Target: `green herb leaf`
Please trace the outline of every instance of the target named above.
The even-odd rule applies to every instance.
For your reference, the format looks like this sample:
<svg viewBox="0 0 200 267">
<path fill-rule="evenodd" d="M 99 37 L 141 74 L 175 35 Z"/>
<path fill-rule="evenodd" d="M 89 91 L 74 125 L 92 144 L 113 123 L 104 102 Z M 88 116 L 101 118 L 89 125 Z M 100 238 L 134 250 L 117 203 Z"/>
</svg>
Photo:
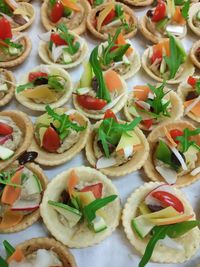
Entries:
<svg viewBox="0 0 200 267">
<path fill-rule="evenodd" d="M 200 225 L 200 221 L 196 221 L 198 220 L 194 221 L 188 221 L 182 222 L 175 224 L 169 229 L 168 230 L 167 235 L 171 238 L 177 238 L 183 235 L 192 229 L 199 225 Z"/>
<path fill-rule="evenodd" d="M 7 257 L 8 258 L 15 252 L 15 248 L 13 247 L 12 246 L 7 240 L 4 240 L 3 243 L 3 245 L 5 249 Z"/>
<path fill-rule="evenodd" d="M 103 4 L 104 0 L 95 0 L 93 4 L 95 6 L 99 6 L 97 5 Z"/>
<path fill-rule="evenodd" d="M 21 188 L 22 186 L 23 185 L 16 184 L 11 182 L 11 179 L 14 174 L 16 171 L 14 170 L 11 171 L 3 172 L 0 173 L 0 184 L 7 185 L 8 185 Z"/>
<path fill-rule="evenodd" d="M 195 148 L 197 148 L 200 152 L 200 146 L 197 145 L 195 141 L 191 140 L 190 141 L 190 137 L 195 136 L 200 134 L 200 128 L 198 128 L 195 130 L 189 130 L 188 128 L 184 129 L 183 134 L 184 135 L 176 137 L 176 141 L 177 140 L 180 142 L 181 146 L 181 151 L 182 153 L 186 152 L 189 148 L 191 146 L 195 146 Z"/>
<path fill-rule="evenodd" d="M 33 88 L 34 86 L 35 85 L 31 82 L 27 83 L 26 84 L 17 86 L 16 91 L 18 93 L 19 93 L 27 89 Z"/>
<path fill-rule="evenodd" d="M 97 98 L 103 99 L 107 101 L 108 102 L 112 101 L 111 100 L 110 94 L 106 86 L 100 64 L 98 58 L 98 46 L 94 48 L 90 56 L 90 58 L 89 60 L 93 70 L 98 82 L 98 85 Z"/>
<path fill-rule="evenodd" d="M 52 75 L 53 76 L 49 76 L 48 79 L 48 84 L 50 88 L 51 90 L 51 88 L 55 90 L 56 91 L 63 91 L 64 89 L 64 85 L 61 83 L 59 79 L 60 79 L 60 76 Z"/>
<path fill-rule="evenodd" d="M 124 14 L 124 12 L 121 5 L 116 4 L 115 6 L 115 10 L 117 18 L 121 18 Z"/>
<path fill-rule="evenodd" d="M 198 79 L 195 85 L 195 89 L 198 94 L 200 95 L 200 79 Z"/>
<path fill-rule="evenodd" d="M 0 0 L 0 12 L 1 12 L 9 16 L 13 15 L 12 14 L 12 12 L 10 8 L 5 2 L 4 0 Z"/>
<path fill-rule="evenodd" d="M 57 1 L 58 0 L 49 0 L 51 6 L 54 6 Z"/>
<path fill-rule="evenodd" d="M 141 117 L 136 117 L 131 123 L 127 123 L 121 124 L 115 121 L 115 119 L 111 118 L 104 119 L 100 126 L 97 130 L 98 135 L 98 139 L 101 141 L 106 158 L 107 157 L 109 157 L 109 145 L 114 145 L 114 146 L 118 144 L 123 132 L 131 131 L 132 130 L 140 123 L 141 119 Z"/>
<path fill-rule="evenodd" d="M 190 0 L 189 0 L 185 2 L 183 8 L 182 6 L 181 12 L 182 16 L 187 20 L 188 20 L 188 14 L 190 6 Z"/>
<path fill-rule="evenodd" d="M 6 39 L 3 41 L 11 47 L 13 47 L 18 49 L 22 49 L 23 47 L 23 45 L 18 43 L 13 42 L 9 39 Z"/>
<path fill-rule="evenodd" d="M 185 0 L 175 0 L 175 5 L 183 5 L 185 2 Z"/>
<path fill-rule="evenodd" d="M 0 256 L 0 266 L 3 267 L 9 267 L 8 263 Z"/>
<path fill-rule="evenodd" d="M 89 225 L 95 219 L 96 215 L 96 211 L 105 206 L 109 203 L 113 201 L 117 198 L 117 195 L 112 195 L 104 198 L 100 198 L 95 200 L 83 208 L 83 213 Z"/>
</svg>

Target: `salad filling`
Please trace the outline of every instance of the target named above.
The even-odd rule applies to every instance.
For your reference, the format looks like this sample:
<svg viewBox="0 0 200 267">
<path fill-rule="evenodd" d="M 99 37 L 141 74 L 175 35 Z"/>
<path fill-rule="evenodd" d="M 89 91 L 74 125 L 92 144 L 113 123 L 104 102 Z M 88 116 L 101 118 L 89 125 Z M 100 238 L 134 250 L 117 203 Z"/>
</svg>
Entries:
<svg viewBox="0 0 200 267">
<path fill-rule="evenodd" d="M 132 121 L 136 117 L 140 116 L 142 118 L 141 122 L 139 126 L 143 129 L 148 131 L 158 124 L 169 119 L 176 119 L 180 117 L 183 113 L 181 100 L 179 100 L 178 96 L 173 92 L 165 88 L 165 84 L 164 83 L 157 87 L 149 84 L 147 85 L 139 85 L 134 87 L 133 91 L 128 99 L 127 103 L 124 109 L 125 115 L 128 120 Z"/>
<path fill-rule="evenodd" d="M 8 71 L 5 69 L 0 69 L 0 106 L 4 105 L 3 104 L 7 104 L 7 103 L 11 98 L 13 94 L 15 86 L 15 79 L 13 75 L 10 71 Z M 3 102 L 2 100 L 6 99 Z M 2 104 L 1 105 L 1 100 L 2 102 Z"/>
<path fill-rule="evenodd" d="M 109 0 L 88 0 L 88 1 L 92 7 L 95 7 L 107 2 L 111 1 Z"/>
</svg>

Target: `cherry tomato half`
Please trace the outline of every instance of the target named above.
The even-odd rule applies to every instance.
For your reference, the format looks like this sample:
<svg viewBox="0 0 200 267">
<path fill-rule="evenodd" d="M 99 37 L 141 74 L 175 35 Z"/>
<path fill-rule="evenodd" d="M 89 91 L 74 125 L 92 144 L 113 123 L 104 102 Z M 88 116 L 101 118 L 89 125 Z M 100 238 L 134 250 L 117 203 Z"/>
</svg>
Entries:
<svg viewBox="0 0 200 267">
<path fill-rule="evenodd" d="M 187 82 L 187 83 L 193 87 L 195 86 L 198 79 L 191 76 L 189 76 Z"/>
<path fill-rule="evenodd" d="M 79 191 L 82 192 L 86 192 L 91 191 L 94 195 L 96 199 L 99 198 L 101 198 L 102 194 L 103 183 L 102 185 L 102 183 L 98 183 L 93 185 L 87 186 L 81 190 Z"/>
<path fill-rule="evenodd" d="M 160 50 L 155 50 L 153 53 L 153 54 L 150 59 L 152 65 L 155 61 L 156 60 L 157 60 L 161 61 L 163 56 L 162 53 L 162 51 Z"/>
<path fill-rule="evenodd" d="M 163 207 L 167 207 L 171 206 L 176 210 L 181 213 L 182 212 L 184 212 L 184 208 L 183 204 L 177 197 L 172 194 L 168 192 L 162 191 L 156 191 L 151 194 L 152 196 L 153 197 L 160 201 L 163 206 Z"/>
<path fill-rule="evenodd" d="M 142 120 L 143 125 L 148 129 L 150 129 L 153 124 L 153 119 L 148 119 L 146 120 Z"/>
<path fill-rule="evenodd" d="M 8 20 L 4 17 L 3 16 L 0 20 L 0 38 L 1 40 L 5 40 L 7 38 L 12 38 L 12 35 L 11 26 Z"/>
<path fill-rule="evenodd" d="M 52 33 L 50 39 L 56 46 L 62 45 L 66 45 L 68 43 L 66 41 L 62 39 L 58 33 Z"/>
<path fill-rule="evenodd" d="M 58 22 L 63 15 L 64 13 L 64 7 L 62 3 L 58 1 L 57 1 L 52 8 L 50 15 L 50 20 L 54 23 Z"/>
<path fill-rule="evenodd" d="M 162 1 L 160 2 L 159 2 L 155 9 L 154 13 L 152 17 L 152 21 L 155 22 L 157 22 L 161 20 L 165 17 L 166 11 L 166 4 Z"/>
<path fill-rule="evenodd" d="M 107 101 L 87 95 L 78 95 L 77 98 L 78 103 L 83 107 L 90 110 L 101 110 L 107 103 Z"/>
<path fill-rule="evenodd" d="M 39 72 L 30 72 L 29 75 L 28 80 L 29 78 L 29 82 L 32 82 L 35 81 L 37 78 L 46 77 L 49 75 L 47 73 L 41 72 L 37 71 Z"/>
<path fill-rule="evenodd" d="M 1 122 L 0 123 L 0 135 L 7 135 L 12 134 L 13 130 L 13 128 L 5 123 Z"/>
<path fill-rule="evenodd" d="M 60 143 L 60 138 L 58 134 L 54 128 L 50 126 L 49 126 L 46 131 L 43 137 L 42 144 L 43 148 L 49 152 L 56 152 L 57 150 L 60 146 L 61 142 Z"/>
<path fill-rule="evenodd" d="M 102 24 L 102 26 L 106 25 L 112 21 L 115 17 L 116 16 L 115 11 L 113 8 L 108 15 L 107 15 Z"/>
<path fill-rule="evenodd" d="M 106 111 L 104 115 L 104 119 L 111 118 L 115 119 L 116 122 L 117 120 L 117 118 L 114 113 L 111 109 L 110 109 L 106 110 Z"/>
<path fill-rule="evenodd" d="M 184 133 L 180 130 L 178 129 L 174 129 L 170 131 L 170 134 L 173 139 L 177 145 L 178 143 L 179 145 L 179 141 L 175 139 L 177 138 L 176 137 L 184 135 L 182 134 Z"/>
</svg>

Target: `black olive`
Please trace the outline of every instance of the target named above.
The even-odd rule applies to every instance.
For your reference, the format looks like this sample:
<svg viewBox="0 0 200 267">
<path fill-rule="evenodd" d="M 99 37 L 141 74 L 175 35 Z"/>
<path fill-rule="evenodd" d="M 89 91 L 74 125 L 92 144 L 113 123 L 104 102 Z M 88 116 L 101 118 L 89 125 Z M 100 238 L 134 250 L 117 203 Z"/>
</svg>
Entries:
<svg viewBox="0 0 200 267">
<path fill-rule="evenodd" d="M 194 99 L 198 97 L 198 93 L 195 91 L 192 91 L 188 92 L 188 93 L 185 99 L 187 101 Z"/>
<path fill-rule="evenodd" d="M 150 18 L 152 17 L 154 12 L 153 13 L 153 9 L 152 11 L 151 9 L 147 11 L 146 16 Z"/>
<path fill-rule="evenodd" d="M 104 154 L 104 151 L 103 146 L 101 140 L 98 140 L 97 144 L 102 153 Z M 109 149 L 109 152 L 110 154 L 114 151 L 116 147 L 114 145 L 110 144 L 108 145 Z"/>
<path fill-rule="evenodd" d="M 171 153 L 171 161 L 175 166 L 180 167 L 181 165 L 180 161 L 178 159 L 174 153 Z M 184 160 L 185 162 L 185 157 L 183 153 L 179 151 L 179 152 Z"/>
<path fill-rule="evenodd" d="M 91 84 L 92 88 L 95 92 L 97 92 L 99 87 L 98 81 L 96 77 L 93 77 L 92 80 Z"/>
<path fill-rule="evenodd" d="M 163 207 L 155 205 L 147 205 L 149 209 L 153 212 L 155 212 L 159 211 L 163 209 Z"/>
<path fill-rule="evenodd" d="M 14 21 L 16 23 L 20 25 L 23 25 L 27 23 L 27 21 L 21 16 L 23 15 L 18 14 L 14 14 L 12 17 L 12 18 Z"/>
<path fill-rule="evenodd" d="M 62 192 L 60 197 L 59 201 L 64 204 L 68 204 L 70 200 L 70 197 L 67 191 L 66 190 Z"/>
<path fill-rule="evenodd" d="M 20 156 L 18 159 L 19 164 L 22 165 L 27 164 L 25 163 L 31 162 L 35 160 L 36 157 L 37 159 L 38 154 L 37 152 L 31 151 L 27 152 L 27 151 L 25 152 L 21 155 Z"/>
<path fill-rule="evenodd" d="M 45 84 L 48 84 L 48 78 L 46 77 L 39 77 L 41 78 L 37 78 L 34 82 L 34 85 L 37 86 Z"/>
<path fill-rule="evenodd" d="M 196 50 L 195 55 L 199 62 L 200 62 L 200 47 Z"/>
<path fill-rule="evenodd" d="M 97 11 L 96 13 L 96 17 L 98 17 L 100 13 L 100 11 Z"/>
</svg>

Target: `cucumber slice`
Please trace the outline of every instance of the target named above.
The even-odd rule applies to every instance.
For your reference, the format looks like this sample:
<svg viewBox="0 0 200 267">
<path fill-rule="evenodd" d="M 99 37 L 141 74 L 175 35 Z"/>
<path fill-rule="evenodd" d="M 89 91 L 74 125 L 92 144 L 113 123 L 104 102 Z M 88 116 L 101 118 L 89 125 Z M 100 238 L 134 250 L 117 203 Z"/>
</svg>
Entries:
<svg viewBox="0 0 200 267">
<path fill-rule="evenodd" d="M 9 54 L 12 55 L 18 55 L 20 51 L 20 50 L 14 47 L 9 47 Z"/>
<path fill-rule="evenodd" d="M 93 78 L 93 73 L 92 68 L 89 62 L 88 62 L 84 64 L 84 71 L 81 77 L 80 82 L 80 87 L 89 87 L 91 86 L 92 76 Z"/>
<path fill-rule="evenodd" d="M 5 160 L 11 157 L 14 153 L 15 152 L 7 148 L 0 145 L 0 159 Z"/>
<path fill-rule="evenodd" d="M 82 88 L 77 88 L 76 92 L 78 95 L 82 95 L 87 94 L 90 90 L 90 88 L 88 87 L 80 87 Z"/>
<path fill-rule="evenodd" d="M 167 24 L 169 20 L 168 18 L 165 18 L 160 21 L 156 23 L 156 28 L 159 29 L 164 29 Z"/>
<path fill-rule="evenodd" d="M 66 218 L 68 222 L 70 227 L 72 228 L 73 227 L 78 223 L 82 216 L 82 213 L 78 210 L 68 205 L 62 203 L 56 202 L 50 200 L 49 199 L 48 204 L 52 206 L 55 210 Z"/>
<path fill-rule="evenodd" d="M 23 185 L 23 186 L 28 194 L 29 195 L 35 194 L 37 193 L 41 193 L 43 189 L 42 188 L 40 181 L 36 175 L 33 175 L 29 177 Z"/>
<path fill-rule="evenodd" d="M 92 226 L 95 233 L 101 232 L 102 231 L 106 229 L 107 227 L 107 226 L 104 219 L 102 217 L 98 216 L 96 216 L 96 217 L 92 222 Z"/>
<path fill-rule="evenodd" d="M 151 222 L 146 218 L 142 215 L 140 216 L 139 216 L 133 219 L 131 222 L 132 229 L 138 234 L 140 238 L 144 238 L 147 234 L 148 235 L 155 225 L 155 224 Z"/>
<path fill-rule="evenodd" d="M 183 58 L 184 62 L 186 60 L 187 56 L 187 54 L 180 40 L 174 36 L 173 37 L 176 43 L 178 49 Z"/>
<path fill-rule="evenodd" d="M 163 74 L 165 73 L 167 67 L 166 63 L 164 59 L 162 59 L 160 67 L 160 73 Z"/>
</svg>

